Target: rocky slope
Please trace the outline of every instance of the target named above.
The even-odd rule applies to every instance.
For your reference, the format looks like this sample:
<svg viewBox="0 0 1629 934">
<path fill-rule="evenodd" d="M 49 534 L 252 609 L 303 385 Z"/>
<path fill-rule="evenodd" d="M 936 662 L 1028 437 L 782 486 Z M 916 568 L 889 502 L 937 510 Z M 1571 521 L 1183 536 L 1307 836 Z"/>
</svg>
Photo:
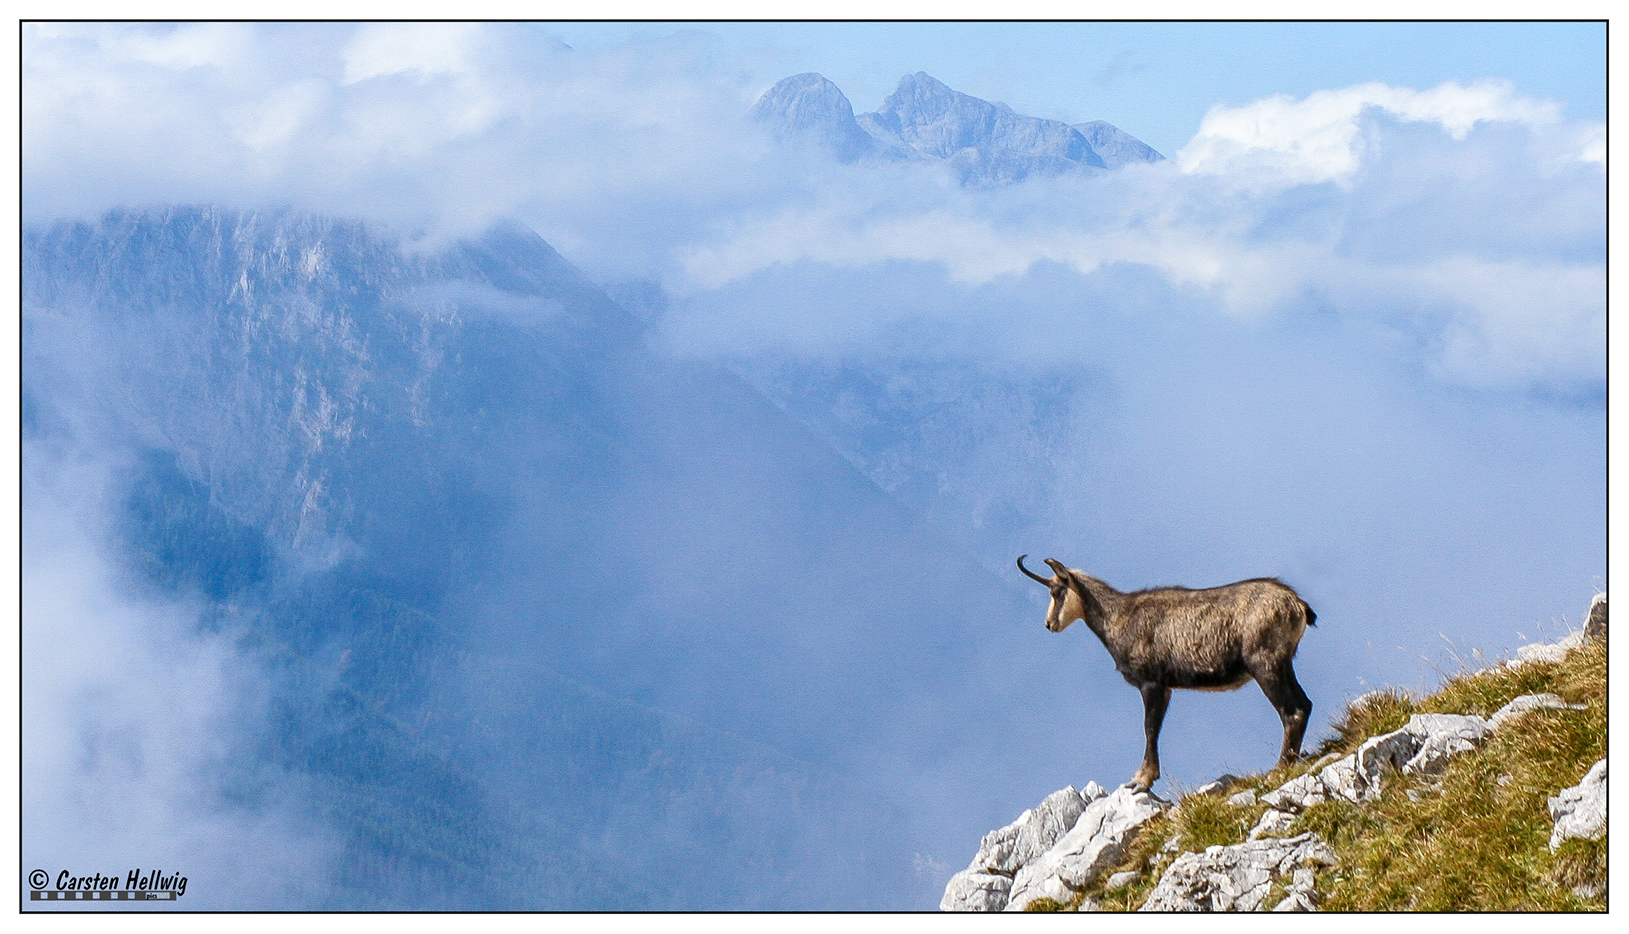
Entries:
<svg viewBox="0 0 1629 934">
<path fill-rule="evenodd" d="M 1013 823 L 987 835 L 969 867 L 951 878 L 940 906 L 945 911 L 1125 910 L 1159 911 L 1307 911 L 1322 907 L 1443 910 L 1603 909 L 1605 896 L 1606 762 L 1604 755 L 1606 599 L 1602 593 L 1591 604 L 1585 629 L 1555 643 L 1526 646 L 1500 666 L 1462 676 L 1418 704 L 1395 692 L 1372 692 L 1353 701 L 1323 755 L 1301 768 L 1247 779 L 1226 775 L 1173 802 L 1125 786 L 1110 794 L 1094 782 L 1057 791 Z M 1420 830 L 1445 839 L 1462 832 L 1521 855 L 1488 859 L 1445 898 L 1412 884 L 1395 849 L 1432 849 L 1420 843 Z M 1455 815 L 1476 813 L 1491 797 L 1497 827 L 1460 827 Z M 1406 724 L 1360 737 L 1361 727 L 1394 721 L 1406 712 Z M 1394 893 L 1391 900 L 1362 902 L 1353 896 L 1360 887 L 1371 900 L 1375 891 Z M 1583 739 L 1557 751 L 1554 739 L 1570 735 Z M 1545 775 L 1535 783 L 1526 773 L 1535 765 Z M 1387 839 L 1412 821 L 1414 832 Z M 1552 686 L 1566 693 L 1533 690 L 1534 686 Z"/>
</svg>

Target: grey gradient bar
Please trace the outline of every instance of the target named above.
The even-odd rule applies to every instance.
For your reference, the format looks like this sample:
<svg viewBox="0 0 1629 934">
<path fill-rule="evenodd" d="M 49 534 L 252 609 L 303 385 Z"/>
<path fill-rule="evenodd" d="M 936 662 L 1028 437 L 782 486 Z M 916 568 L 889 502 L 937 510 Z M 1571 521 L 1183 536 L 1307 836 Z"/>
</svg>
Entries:
<svg viewBox="0 0 1629 934">
<path fill-rule="evenodd" d="M 80 891 L 56 890 L 31 890 L 31 900 L 136 900 L 140 901 L 161 900 L 173 900 L 177 897 L 173 891 L 165 890 L 152 890 L 146 891 L 134 890 Z"/>
</svg>

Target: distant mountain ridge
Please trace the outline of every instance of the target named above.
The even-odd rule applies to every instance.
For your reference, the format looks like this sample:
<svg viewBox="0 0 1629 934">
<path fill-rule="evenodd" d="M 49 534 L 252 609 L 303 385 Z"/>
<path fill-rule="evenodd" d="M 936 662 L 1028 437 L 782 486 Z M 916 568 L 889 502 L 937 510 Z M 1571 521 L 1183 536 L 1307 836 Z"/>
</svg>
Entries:
<svg viewBox="0 0 1629 934">
<path fill-rule="evenodd" d="M 777 140 L 798 140 L 824 149 L 840 161 L 931 161 L 948 163 L 964 183 L 982 187 L 1016 183 L 1030 176 L 1110 170 L 1129 164 L 1161 161 L 1165 157 L 1136 138 L 1101 120 L 1076 125 L 1019 114 L 1005 104 L 989 102 L 954 90 L 924 72 L 906 75 L 877 112 L 855 115 L 851 103 L 835 84 L 815 72 L 786 77 L 766 92 L 752 108 L 751 118 L 770 127 Z"/>
</svg>

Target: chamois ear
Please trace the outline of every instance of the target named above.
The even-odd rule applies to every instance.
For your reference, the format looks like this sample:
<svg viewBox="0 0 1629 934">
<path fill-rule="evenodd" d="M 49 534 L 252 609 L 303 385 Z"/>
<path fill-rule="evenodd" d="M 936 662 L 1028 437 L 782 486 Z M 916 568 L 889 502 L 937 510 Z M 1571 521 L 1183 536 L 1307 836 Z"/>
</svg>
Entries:
<svg viewBox="0 0 1629 934">
<path fill-rule="evenodd" d="M 1060 580 L 1068 580 L 1069 576 L 1067 568 L 1060 562 L 1054 559 L 1044 559 L 1044 563 L 1051 567 Z"/>
</svg>

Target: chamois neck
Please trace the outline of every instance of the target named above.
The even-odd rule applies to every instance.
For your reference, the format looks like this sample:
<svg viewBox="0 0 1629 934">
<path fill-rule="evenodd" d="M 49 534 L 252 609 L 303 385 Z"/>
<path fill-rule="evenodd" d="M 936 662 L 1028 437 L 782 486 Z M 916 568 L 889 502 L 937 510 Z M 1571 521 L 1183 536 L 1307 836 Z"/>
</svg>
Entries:
<svg viewBox="0 0 1629 934">
<path fill-rule="evenodd" d="M 1077 572 L 1075 576 L 1077 583 L 1094 597 L 1108 609 L 1112 605 L 1117 606 L 1126 595 L 1115 589 L 1103 581 L 1089 575 Z"/>
<path fill-rule="evenodd" d="M 1126 595 L 1096 578 L 1078 571 L 1073 574 L 1075 582 L 1090 598 L 1084 621 L 1101 639 L 1106 629 L 1111 629 Z M 1095 600 L 1101 610 L 1101 619 L 1089 605 L 1091 600 Z"/>
</svg>

